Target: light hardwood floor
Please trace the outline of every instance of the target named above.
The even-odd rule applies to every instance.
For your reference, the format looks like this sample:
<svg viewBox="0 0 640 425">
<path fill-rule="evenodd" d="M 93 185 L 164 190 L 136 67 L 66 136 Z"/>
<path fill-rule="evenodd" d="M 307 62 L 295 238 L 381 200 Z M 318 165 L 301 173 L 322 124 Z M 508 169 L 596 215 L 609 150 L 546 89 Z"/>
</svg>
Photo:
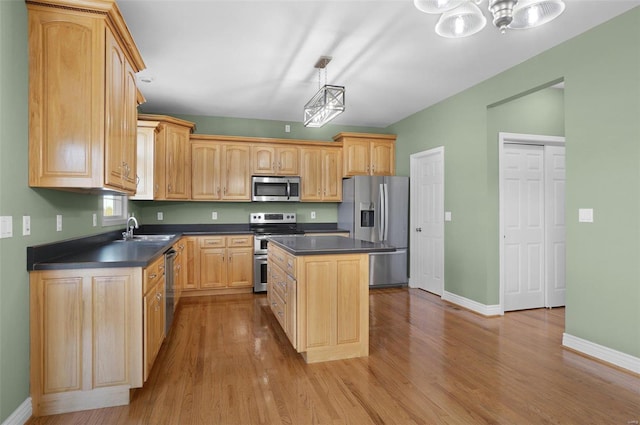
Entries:
<svg viewBox="0 0 640 425">
<path fill-rule="evenodd" d="M 441 301 L 438 297 L 417 289 L 372 289 L 370 297 L 370 357 L 307 365 L 293 349 L 267 306 L 265 296 L 244 295 L 183 299 L 169 337 L 163 345 L 145 388 L 133 392 L 131 405 L 31 419 L 29 425 L 87 424 L 416 424 L 637 424 L 640 419 L 640 377 L 584 357 L 561 347 L 561 339 L 564 326 L 564 309 L 538 310 L 509 313 L 503 317 L 485 318 Z"/>
</svg>

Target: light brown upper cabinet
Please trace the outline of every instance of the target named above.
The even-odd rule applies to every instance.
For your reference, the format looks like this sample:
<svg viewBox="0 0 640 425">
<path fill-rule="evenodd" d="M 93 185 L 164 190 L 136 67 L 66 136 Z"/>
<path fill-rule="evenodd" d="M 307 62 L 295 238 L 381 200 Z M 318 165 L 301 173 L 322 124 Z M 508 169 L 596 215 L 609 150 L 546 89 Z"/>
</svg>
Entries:
<svg viewBox="0 0 640 425">
<path fill-rule="evenodd" d="M 189 143 L 189 137 L 195 127 L 195 123 L 163 115 L 140 114 L 138 118 L 139 128 L 145 125 L 153 126 L 155 122 L 154 138 L 152 146 L 154 152 L 147 152 L 144 158 L 153 163 L 153 182 L 145 182 L 144 186 L 153 186 L 153 200 L 186 200 L 191 199 L 191 147 Z M 139 156 L 137 161 L 142 162 L 143 158 Z M 140 179 L 144 179 L 143 175 L 139 175 Z M 146 163 L 142 168 L 149 167 Z"/>
<path fill-rule="evenodd" d="M 135 73 L 143 69 L 145 65 L 128 30 L 115 1 L 83 2 L 64 0 L 34 2 L 27 0 L 29 37 L 29 185 L 33 187 L 61 188 L 66 190 L 107 189 L 133 194 L 136 186 L 136 129 L 138 93 L 135 82 Z"/>
<path fill-rule="evenodd" d="M 342 182 L 341 178 L 342 160 L 342 149 L 339 147 L 300 147 L 301 183 L 301 201 L 309 201 L 316 202 L 323 201 L 340 202 L 342 199 Z"/>
<path fill-rule="evenodd" d="M 298 147 L 289 145 L 280 146 L 276 145 L 261 144 L 259 145 L 253 145 L 251 149 L 252 171 L 252 175 L 298 175 Z"/>
<path fill-rule="evenodd" d="M 334 140 L 343 144 L 344 159 L 343 164 L 343 176 L 366 175 L 395 175 L 395 135 L 356 133 L 340 133 L 334 137 Z"/>
<path fill-rule="evenodd" d="M 251 146 L 248 144 L 220 142 L 208 136 L 199 136 L 191 136 L 192 176 L 192 190 L 191 199 L 198 200 L 250 201 L 251 193 L 251 169 L 250 164 Z"/>
</svg>

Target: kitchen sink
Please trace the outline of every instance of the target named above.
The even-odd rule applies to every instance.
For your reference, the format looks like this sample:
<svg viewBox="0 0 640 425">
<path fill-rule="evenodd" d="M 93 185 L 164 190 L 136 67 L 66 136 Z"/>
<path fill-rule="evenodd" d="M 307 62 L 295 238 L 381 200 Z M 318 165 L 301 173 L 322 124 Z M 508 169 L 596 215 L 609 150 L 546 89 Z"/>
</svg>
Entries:
<svg viewBox="0 0 640 425">
<path fill-rule="evenodd" d="M 116 242 L 165 242 L 170 240 L 176 236 L 175 234 L 151 234 L 147 235 L 141 234 L 137 234 L 139 235 L 135 235 L 131 238 L 116 240 Z"/>
</svg>

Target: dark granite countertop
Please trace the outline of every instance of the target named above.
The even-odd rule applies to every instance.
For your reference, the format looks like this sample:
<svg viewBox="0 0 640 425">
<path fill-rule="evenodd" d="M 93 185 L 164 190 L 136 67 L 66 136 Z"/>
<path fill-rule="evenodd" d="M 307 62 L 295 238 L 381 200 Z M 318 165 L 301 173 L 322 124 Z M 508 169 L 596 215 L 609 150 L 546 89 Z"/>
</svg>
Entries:
<svg viewBox="0 0 640 425">
<path fill-rule="evenodd" d="M 380 252 L 391 252 L 396 250 L 395 247 L 381 243 L 376 243 L 355 239 L 338 236 L 289 236 L 279 237 L 275 236 L 269 238 L 269 241 L 282 248 L 286 251 L 297 256 L 312 255 L 335 254 L 371 253 Z"/>
<path fill-rule="evenodd" d="M 168 241 L 156 242 L 113 242 L 120 239 L 123 229 L 100 234 L 55 242 L 27 248 L 27 271 L 42 270 L 93 268 L 130 267 L 145 267 L 164 253 L 183 235 L 190 236 L 235 234 L 253 234 L 248 224 L 163 224 L 161 225 L 142 225 L 133 232 L 137 235 L 150 234 L 175 234 L 174 238 Z M 306 232 L 336 232 L 345 230 L 338 229 L 335 223 L 299 223 L 298 228 Z"/>
</svg>

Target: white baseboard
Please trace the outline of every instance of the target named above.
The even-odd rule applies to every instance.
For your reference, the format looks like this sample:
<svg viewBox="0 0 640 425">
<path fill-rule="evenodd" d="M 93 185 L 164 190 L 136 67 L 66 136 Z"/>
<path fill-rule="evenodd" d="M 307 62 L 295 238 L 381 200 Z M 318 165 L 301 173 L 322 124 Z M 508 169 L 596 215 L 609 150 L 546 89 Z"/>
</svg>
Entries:
<svg viewBox="0 0 640 425">
<path fill-rule="evenodd" d="M 1 425 L 23 425 L 31 418 L 32 414 L 32 400 L 29 396 Z"/>
<path fill-rule="evenodd" d="M 445 291 L 443 291 L 442 299 L 449 302 L 460 306 L 485 316 L 497 316 L 502 315 L 500 305 L 486 305 L 470 299 Z"/>
<path fill-rule="evenodd" d="M 640 374 L 640 358 L 632 356 L 627 354 L 574 336 L 566 333 L 563 333 L 562 345 L 587 355 L 614 365 L 638 374 Z"/>
</svg>

